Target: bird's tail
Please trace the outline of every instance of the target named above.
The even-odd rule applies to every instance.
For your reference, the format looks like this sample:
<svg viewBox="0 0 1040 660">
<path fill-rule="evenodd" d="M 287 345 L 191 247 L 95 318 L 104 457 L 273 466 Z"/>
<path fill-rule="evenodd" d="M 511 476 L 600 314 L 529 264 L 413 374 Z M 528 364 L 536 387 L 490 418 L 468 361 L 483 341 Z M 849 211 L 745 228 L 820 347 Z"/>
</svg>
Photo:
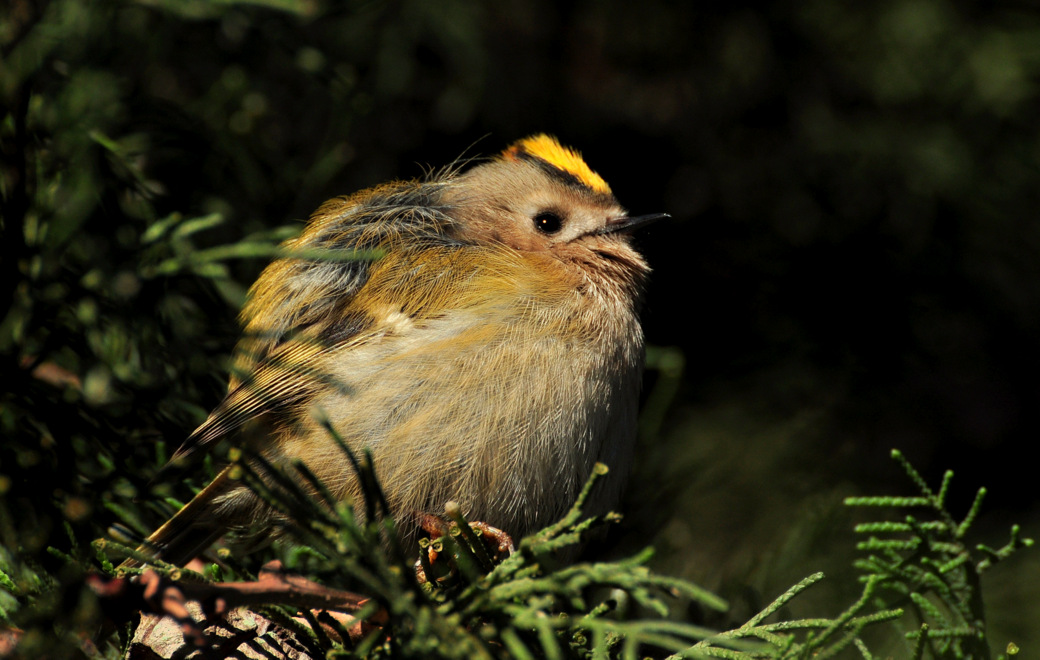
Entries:
<svg viewBox="0 0 1040 660">
<path fill-rule="evenodd" d="M 227 530 L 210 515 L 209 508 L 214 499 L 228 491 L 230 465 L 218 474 L 214 480 L 197 494 L 174 515 L 147 538 L 137 549 L 138 553 L 171 564 L 180 566 L 199 555 Z M 120 564 L 119 568 L 141 568 L 145 562 L 135 558 L 128 558 Z"/>
</svg>

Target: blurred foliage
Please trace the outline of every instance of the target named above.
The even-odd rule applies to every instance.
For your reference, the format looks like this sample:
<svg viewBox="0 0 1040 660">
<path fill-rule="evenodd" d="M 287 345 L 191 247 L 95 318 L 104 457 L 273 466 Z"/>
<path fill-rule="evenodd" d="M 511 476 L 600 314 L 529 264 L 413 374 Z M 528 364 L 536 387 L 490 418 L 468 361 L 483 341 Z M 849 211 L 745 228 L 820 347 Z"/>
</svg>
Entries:
<svg viewBox="0 0 1040 660">
<path fill-rule="evenodd" d="M 64 554 L 91 562 L 90 541 L 116 522 L 149 531 L 213 473 L 209 466 L 181 481 L 150 484 L 160 464 L 220 398 L 243 292 L 278 245 L 320 201 L 397 176 L 413 176 L 465 153 L 487 153 L 524 134 L 545 129 L 579 148 L 634 212 L 669 211 L 676 221 L 651 230 L 643 243 L 655 271 L 645 316 L 649 338 L 677 348 L 654 353 L 641 450 L 621 532 L 625 546 L 663 545 L 661 565 L 716 588 L 731 579 L 754 585 L 751 603 L 813 570 L 804 563 L 837 535 L 834 515 L 803 519 L 819 501 L 886 477 L 882 449 L 901 445 L 930 478 L 949 465 L 995 487 L 992 503 L 1038 520 L 1031 462 L 1019 459 L 1040 428 L 1040 222 L 1040 131 L 1034 117 L 1040 90 L 1040 15 L 1030 3 L 897 0 L 851 5 L 819 2 L 726 5 L 532 0 L 526 3 L 378 1 L 8 0 L 0 9 L 0 551 L 19 592 L 34 605 L 18 619 L 30 635 L 45 636 L 56 615 L 67 632 L 95 610 Z M 1035 641 L 1040 599 L 1011 578 L 993 607 L 1020 645 Z M 0 614 L 14 607 L 0 589 Z"/>
</svg>

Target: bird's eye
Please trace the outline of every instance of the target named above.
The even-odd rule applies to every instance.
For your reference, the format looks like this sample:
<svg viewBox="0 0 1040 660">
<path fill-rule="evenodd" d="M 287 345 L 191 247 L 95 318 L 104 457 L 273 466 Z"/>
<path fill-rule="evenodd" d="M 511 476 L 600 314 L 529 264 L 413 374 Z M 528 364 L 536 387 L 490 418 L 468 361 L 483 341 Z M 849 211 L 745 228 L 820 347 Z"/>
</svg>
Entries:
<svg viewBox="0 0 1040 660">
<path fill-rule="evenodd" d="M 561 229 L 563 222 L 559 215 L 553 212 L 542 212 L 534 217 L 534 223 L 536 228 L 541 232 L 545 234 L 553 234 L 557 232 Z"/>
</svg>

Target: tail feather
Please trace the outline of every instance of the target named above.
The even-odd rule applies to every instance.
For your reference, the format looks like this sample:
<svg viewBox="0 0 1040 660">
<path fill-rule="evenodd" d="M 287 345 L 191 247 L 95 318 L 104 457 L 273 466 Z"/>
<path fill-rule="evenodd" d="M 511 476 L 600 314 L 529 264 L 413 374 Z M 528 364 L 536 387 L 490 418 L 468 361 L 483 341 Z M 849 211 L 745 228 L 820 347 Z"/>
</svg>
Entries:
<svg viewBox="0 0 1040 660">
<path fill-rule="evenodd" d="M 208 515 L 208 509 L 214 498 L 226 492 L 229 479 L 230 466 L 222 471 L 211 483 L 198 493 L 173 516 L 148 537 L 137 549 L 138 553 L 176 565 L 183 565 L 200 554 L 214 542 L 223 535 L 226 530 Z M 133 558 L 129 558 L 120 564 L 119 568 L 141 568 L 145 563 Z"/>
</svg>

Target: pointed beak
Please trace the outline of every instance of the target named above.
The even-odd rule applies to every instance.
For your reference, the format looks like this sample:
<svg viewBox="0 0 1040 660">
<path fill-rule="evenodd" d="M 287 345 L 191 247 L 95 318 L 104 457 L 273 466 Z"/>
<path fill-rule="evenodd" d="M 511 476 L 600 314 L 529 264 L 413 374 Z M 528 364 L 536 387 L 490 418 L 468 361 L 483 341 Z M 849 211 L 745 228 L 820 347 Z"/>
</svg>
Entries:
<svg viewBox="0 0 1040 660">
<path fill-rule="evenodd" d="M 596 233 L 603 235 L 624 232 L 633 231 L 658 220 L 671 217 L 668 213 L 658 213 L 633 217 L 622 217 L 609 220 L 607 225 Z"/>
</svg>

